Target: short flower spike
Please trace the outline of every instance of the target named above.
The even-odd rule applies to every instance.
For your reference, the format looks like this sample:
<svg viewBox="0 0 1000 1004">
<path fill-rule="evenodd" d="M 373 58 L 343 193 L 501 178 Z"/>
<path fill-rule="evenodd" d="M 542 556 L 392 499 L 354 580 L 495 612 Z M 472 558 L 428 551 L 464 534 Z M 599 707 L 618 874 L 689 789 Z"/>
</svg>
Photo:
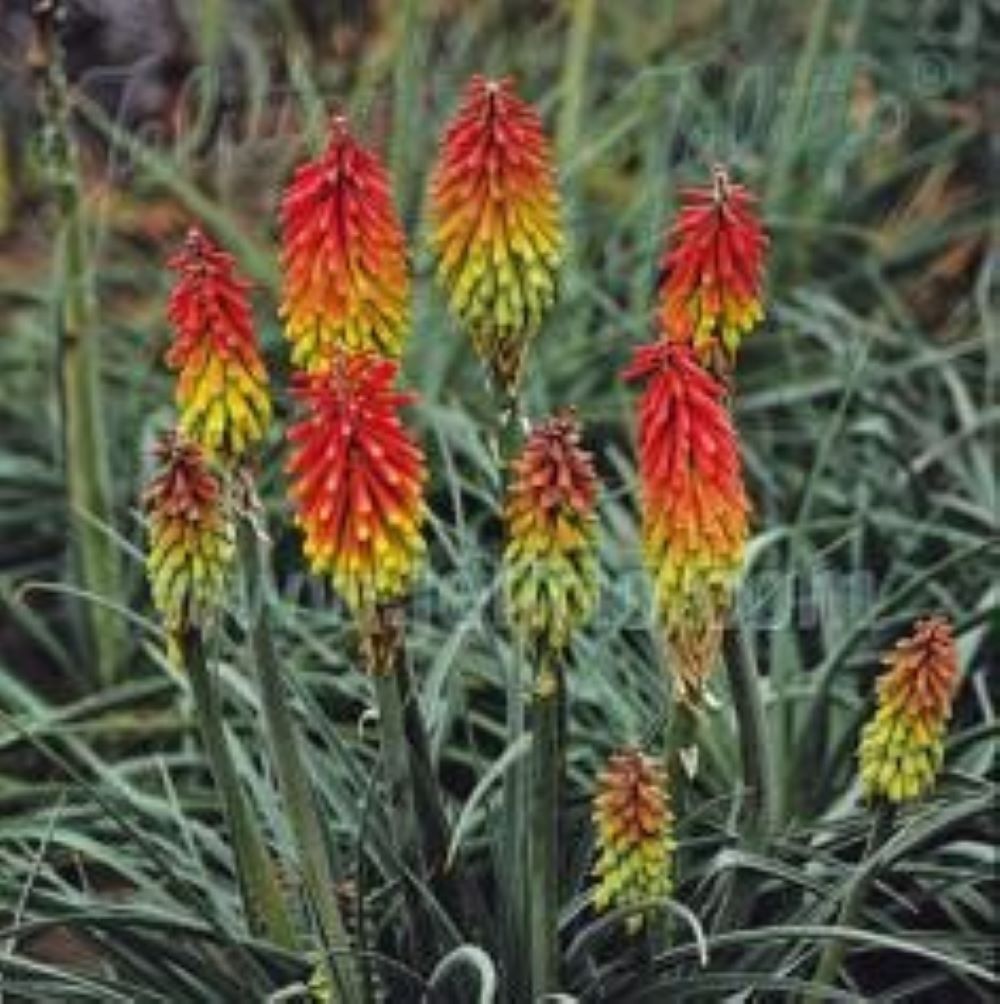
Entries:
<svg viewBox="0 0 1000 1004">
<path fill-rule="evenodd" d="M 556 274 L 563 257 L 563 234 L 550 147 L 537 112 L 517 96 L 512 79 L 493 81 L 475 75 L 467 86 L 459 111 L 446 130 L 431 181 L 430 198 L 432 245 L 438 261 L 437 273 L 453 312 L 472 336 L 477 351 L 501 389 L 510 395 L 518 384 L 526 351 L 556 298 Z"/>
<path fill-rule="evenodd" d="M 878 680 L 878 706 L 876 714 L 863 731 L 859 752 L 861 781 L 866 796 L 898 803 L 917 799 L 933 787 L 943 759 L 943 740 L 958 680 L 958 656 L 950 625 L 943 618 L 933 617 L 917 622 L 911 635 L 899 641 L 882 659 L 888 670 Z"/>
<path fill-rule="evenodd" d="M 409 279 L 404 234 L 392 201 L 387 173 L 377 156 L 354 139 L 343 116 L 333 118 L 327 148 L 319 158 L 298 168 L 284 195 L 281 208 L 284 287 L 281 312 L 295 367 L 315 373 L 329 368 L 337 352 L 374 353 L 391 358 L 400 357 L 410 328 Z"/>
<path fill-rule="evenodd" d="M 305 534 L 304 551 L 314 573 L 329 574 L 336 589 L 354 612 L 370 613 L 376 606 L 403 598 L 412 586 L 425 550 L 421 532 L 425 514 L 423 489 L 427 474 L 422 452 L 400 420 L 399 408 L 412 398 L 393 389 L 397 364 L 368 355 L 345 357 L 327 373 L 300 375 L 292 389 L 304 415 L 287 433 L 292 449 L 288 467 L 292 480 L 290 492 L 296 511 L 296 521 Z"/>
<path fill-rule="evenodd" d="M 178 373 L 176 396 L 182 432 L 211 456 L 235 461 L 264 436 L 271 416 L 267 374 L 258 349 L 247 293 L 249 284 L 237 274 L 233 257 L 217 248 L 198 228 L 191 228 L 181 249 L 167 263 L 178 277 L 169 299 L 168 316 L 174 330 L 174 341 L 166 356 L 167 364 Z"/>
<path fill-rule="evenodd" d="M 663 625 L 681 700 L 697 703 L 717 658 L 723 621 L 742 565 L 748 532 L 749 506 L 745 491 L 736 433 L 723 402 L 724 387 L 699 365 L 690 346 L 664 342 L 639 348 L 625 377 L 645 384 L 638 408 L 638 444 L 642 505 L 642 532 L 646 565 L 653 578 L 655 604 Z"/>
<path fill-rule="evenodd" d="M 596 515 L 597 480 L 591 455 L 580 446 L 581 432 L 576 416 L 568 412 L 541 423 L 531 432 L 520 456 L 513 463 L 513 477 L 505 508 L 507 541 L 504 557 L 508 613 L 515 628 L 525 638 L 556 651 L 569 643 L 572 632 L 586 620 L 595 605 L 597 588 Z"/>
<path fill-rule="evenodd" d="M 712 187 L 683 190 L 681 215 L 669 235 L 662 261 L 658 316 L 661 332 L 666 339 L 692 344 L 702 363 L 731 365 L 742 340 L 763 317 L 762 276 L 767 239 L 753 209 L 754 197 L 742 186 L 730 182 L 724 168 L 714 168 Z"/>
<path fill-rule="evenodd" d="M 144 494 L 143 503 L 148 516 L 149 547 L 147 569 L 154 603 L 170 633 L 202 626 L 213 614 L 223 595 L 235 550 L 234 528 L 224 506 L 219 482 L 206 464 L 203 453 L 196 444 L 171 433 L 162 439 L 156 449 L 157 470 Z"/>
<path fill-rule="evenodd" d="M 613 755 L 598 779 L 592 815 L 596 831 L 597 860 L 594 869 L 597 884 L 592 895 L 595 908 L 600 911 L 654 902 L 669 895 L 672 889 L 672 864 L 676 844 L 664 770 L 660 763 L 636 750 L 627 750 Z M 638 913 L 627 920 L 629 928 L 634 934 L 643 924 L 643 913 Z"/>
</svg>

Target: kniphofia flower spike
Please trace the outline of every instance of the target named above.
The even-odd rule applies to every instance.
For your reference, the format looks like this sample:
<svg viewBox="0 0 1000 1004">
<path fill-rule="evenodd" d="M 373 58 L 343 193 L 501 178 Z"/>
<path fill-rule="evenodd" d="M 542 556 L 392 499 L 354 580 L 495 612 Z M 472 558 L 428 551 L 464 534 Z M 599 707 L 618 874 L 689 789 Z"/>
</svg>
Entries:
<svg viewBox="0 0 1000 1004">
<path fill-rule="evenodd" d="M 174 340 L 165 358 L 169 366 L 178 372 L 176 395 L 182 432 L 211 456 L 234 460 L 241 458 L 247 449 L 264 437 L 271 415 L 267 373 L 258 349 L 248 297 L 249 284 L 237 274 L 233 257 L 218 248 L 197 228 L 191 228 L 182 247 L 167 263 L 178 277 L 169 299 L 168 316 L 174 330 Z"/>
<path fill-rule="evenodd" d="M 861 781 L 866 796 L 896 803 L 917 799 L 933 787 L 943 759 L 943 738 L 951 713 L 952 701 L 958 681 L 958 656 L 950 625 L 939 616 L 917 621 L 911 635 L 900 640 L 882 659 L 887 670 L 877 682 L 878 705 L 876 714 L 863 731 L 859 752 Z"/>
<path fill-rule="evenodd" d="M 730 182 L 724 168 L 715 166 L 711 187 L 683 190 L 681 214 L 669 235 L 662 260 L 658 320 L 664 338 L 693 345 L 701 362 L 730 366 L 743 337 L 763 318 L 762 276 L 767 240 L 754 209 L 754 198 L 743 186 Z"/>
<path fill-rule="evenodd" d="M 744 487 L 736 432 L 723 402 L 724 388 L 698 363 L 690 346 L 662 341 L 637 350 L 625 377 L 645 384 L 638 408 L 638 443 L 644 558 L 653 580 L 655 604 L 664 628 L 680 699 L 697 703 L 717 657 L 723 622 L 742 563 L 747 536 L 749 507 Z"/>
<path fill-rule="evenodd" d="M 413 399 L 393 388 L 397 364 L 371 355 L 342 356 L 327 373 L 301 374 L 292 388 L 303 415 L 287 434 L 292 447 L 288 468 L 292 481 L 290 492 L 296 511 L 296 521 L 304 533 L 304 552 L 314 572 L 329 575 L 337 591 L 356 613 L 370 614 L 376 606 L 403 598 L 415 579 L 425 550 L 421 531 L 426 512 L 423 494 L 426 475 L 424 455 L 400 419 L 399 408 Z"/>
<path fill-rule="evenodd" d="M 636 750 L 627 750 L 613 755 L 598 779 L 592 814 L 596 832 L 597 861 L 593 869 L 597 884 L 593 892 L 593 903 L 597 910 L 651 903 L 670 894 L 672 887 L 672 864 L 676 843 L 673 833 L 673 817 L 667 792 L 665 771 L 660 763 Z M 628 927 L 633 932 L 642 926 L 644 916 L 640 913 L 629 918 Z"/>
<path fill-rule="evenodd" d="M 226 510 L 219 480 L 210 469 L 199 446 L 177 434 L 169 433 L 156 446 L 157 469 L 144 494 L 143 503 L 148 516 L 149 549 L 147 559 L 147 571 L 154 603 L 168 631 L 174 633 L 201 626 L 211 617 L 223 595 L 235 549 L 235 536 L 232 521 Z"/>
<path fill-rule="evenodd" d="M 370 352 L 395 359 L 401 355 L 409 328 L 409 278 L 404 235 L 393 204 L 387 172 L 376 155 L 355 140 L 342 116 L 332 119 L 328 144 L 321 157 L 298 168 L 283 197 L 281 211 L 282 227 L 283 301 L 280 309 L 295 366 L 313 373 L 329 368 L 338 352 Z"/>
<path fill-rule="evenodd" d="M 594 605 L 597 591 L 596 514 L 597 481 L 591 455 L 581 447 L 581 429 L 571 411 L 543 421 L 532 431 L 519 457 L 512 464 L 513 477 L 505 508 L 507 541 L 504 558 L 508 612 L 514 626 L 523 637 L 554 650 L 566 646 L 573 631 L 586 620 Z"/>
<path fill-rule="evenodd" d="M 563 236 L 550 147 L 537 112 L 517 96 L 511 78 L 494 81 L 475 75 L 468 84 L 460 107 L 444 136 L 430 188 L 431 242 L 438 261 L 437 273 L 452 310 L 472 336 L 476 349 L 502 390 L 510 394 L 516 388 L 527 349 L 556 297 L 556 274 L 563 255 Z"/>
</svg>

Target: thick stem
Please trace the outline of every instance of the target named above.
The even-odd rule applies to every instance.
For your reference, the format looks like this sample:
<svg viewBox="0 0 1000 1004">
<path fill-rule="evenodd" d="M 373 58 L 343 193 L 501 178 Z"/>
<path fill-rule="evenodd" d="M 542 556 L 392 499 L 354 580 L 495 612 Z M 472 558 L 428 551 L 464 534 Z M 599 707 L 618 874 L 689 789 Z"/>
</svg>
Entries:
<svg viewBox="0 0 1000 1004">
<path fill-rule="evenodd" d="M 288 915 L 272 862 L 246 802 L 225 736 L 223 714 L 215 683 L 205 655 L 203 638 L 200 629 L 189 629 L 182 634 L 179 645 L 194 697 L 196 710 L 211 771 L 222 801 L 224 814 L 233 849 L 237 876 L 251 934 L 266 937 L 284 948 L 296 948 L 294 929 Z"/>
<path fill-rule="evenodd" d="M 559 951 L 558 940 L 559 872 L 559 829 L 562 792 L 561 773 L 563 757 L 561 743 L 563 675 L 555 658 L 547 653 L 540 661 L 534 689 L 531 768 L 532 794 L 529 854 L 531 893 L 529 901 L 533 999 L 539 999 L 558 990 Z"/>
<path fill-rule="evenodd" d="M 83 201 L 75 149 L 69 132 L 67 89 L 54 22 L 55 4 L 35 4 L 35 38 L 31 56 L 39 85 L 39 108 L 49 136 L 46 152 L 53 193 L 59 209 L 58 258 L 60 372 L 64 454 L 76 560 L 84 593 L 113 602 L 121 598 L 121 569 L 114 542 L 105 529 L 112 524 L 111 484 L 99 369 L 99 345 L 96 341 L 94 299 Z M 116 612 L 105 603 L 87 602 L 83 613 L 99 676 L 104 685 L 112 682 L 125 637 Z"/>
<path fill-rule="evenodd" d="M 508 1000 L 530 999 L 530 972 L 527 964 L 527 905 L 530 897 L 528 870 L 524 866 L 528 853 L 528 836 L 524 826 L 528 807 L 528 778 L 523 758 L 509 767 L 504 776 L 502 798 L 503 807 L 501 849 L 501 870 L 503 878 L 502 921 Z M 506 688 L 506 739 L 510 749 L 524 738 L 526 727 L 523 669 L 523 654 L 517 646 L 508 661 Z"/>
<path fill-rule="evenodd" d="M 464 930 L 467 922 L 474 912 L 469 888 L 463 880 L 461 864 L 457 861 L 447 864 L 451 834 L 442 794 L 435 771 L 427 728 L 420 706 L 414 682 L 401 639 L 397 676 L 416 804 L 424 856 L 431 886 L 460 928 Z"/>
<path fill-rule="evenodd" d="M 895 809 L 890 803 L 882 803 L 876 810 L 860 864 L 846 892 L 837 920 L 837 927 L 854 927 L 861 914 L 865 900 L 877 876 L 877 868 L 871 859 L 883 845 L 892 831 L 895 818 Z M 814 987 L 804 998 L 804 1004 L 820 1004 L 824 997 L 824 989 L 832 984 L 840 970 L 847 948 L 847 942 L 842 938 L 834 938 L 828 942 L 818 962 L 812 980 Z"/>
<path fill-rule="evenodd" d="M 401 866 L 401 879 L 409 915 L 411 944 L 416 956 L 429 966 L 435 961 L 433 927 L 417 886 L 426 876 L 419 820 L 414 793 L 416 787 L 411 767 L 410 751 L 406 736 L 405 718 L 397 674 L 402 640 L 402 612 L 393 606 L 376 609 L 362 625 L 366 660 L 375 691 L 381 737 L 382 759 L 394 823 L 393 838 Z"/>
<path fill-rule="evenodd" d="M 247 587 L 247 610 L 251 643 L 260 691 L 262 709 L 274 767 L 295 844 L 305 886 L 318 919 L 329 959 L 328 974 L 340 1000 L 352 1004 L 362 1000 L 358 976 L 350 956 L 350 944 L 336 894 L 336 879 L 331 846 L 325 839 L 291 711 L 271 633 L 267 607 L 268 578 L 254 530 L 245 520 L 241 528 L 240 546 Z"/>
<path fill-rule="evenodd" d="M 577 150 L 581 119 L 585 103 L 586 70 L 595 20 L 596 0 L 572 0 L 568 35 L 561 80 L 562 105 L 557 127 L 557 148 L 560 159 L 563 163 L 568 162 Z"/>
<path fill-rule="evenodd" d="M 738 625 L 726 632 L 724 643 L 724 659 L 737 725 L 743 775 L 745 804 L 744 827 L 748 846 L 758 851 L 771 835 L 775 825 L 775 792 L 774 777 L 767 734 L 767 720 L 761 695 L 759 677 L 754 656 L 745 633 Z"/>
<path fill-rule="evenodd" d="M 425 33 L 421 25 L 421 5 L 419 0 L 401 0 L 397 5 L 397 49 L 395 63 L 393 101 L 393 128 L 391 158 L 393 173 L 401 215 L 405 223 L 412 220 L 416 207 L 416 183 L 419 174 L 414 168 L 420 161 L 419 138 L 420 132 L 417 127 L 421 117 L 422 72 L 425 67 Z"/>
<path fill-rule="evenodd" d="M 726 632 L 724 640 L 724 660 L 736 720 L 743 778 L 743 810 L 741 816 L 741 842 L 744 848 L 753 852 L 762 851 L 773 833 L 775 822 L 775 785 L 767 733 L 767 723 L 761 695 L 756 662 L 745 633 L 738 625 Z M 756 878 L 750 871 L 740 870 L 732 876 L 726 908 L 720 915 L 720 921 L 733 930 L 744 926 L 749 917 Z"/>
</svg>

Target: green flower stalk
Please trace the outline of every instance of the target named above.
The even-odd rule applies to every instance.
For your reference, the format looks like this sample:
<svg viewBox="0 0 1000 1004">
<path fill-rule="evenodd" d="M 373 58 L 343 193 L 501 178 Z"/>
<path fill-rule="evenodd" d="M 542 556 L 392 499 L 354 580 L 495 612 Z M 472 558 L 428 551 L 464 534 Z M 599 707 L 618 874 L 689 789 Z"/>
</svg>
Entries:
<svg viewBox="0 0 1000 1004">
<path fill-rule="evenodd" d="M 564 784 L 566 699 L 561 658 L 573 635 L 593 611 L 597 599 L 596 504 L 598 484 L 590 454 L 582 449 L 580 424 L 570 411 L 539 424 L 530 434 L 520 455 L 512 462 L 512 479 L 504 512 L 507 543 L 504 554 L 504 572 L 508 619 L 514 632 L 536 659 L 532 714 L 531 829 L 528 843 L 531 883 L 529 901 L 532 965 L 532 991 L 536 998 L 558 989 L 559 835 Z"/>
<path fill-rule="evenodd" d="M 187 670 L 209 763 L 220 795 L 235 857 L 237 875 L 250 930 L 285 947 L 292 947 L 295 940 L 271 858 L 248 806 L 227 744 L 222 710 L 214 677 L 206 659 L 204 634 L 224 596 L 235 550 L 233 526 L 218 478 L 208 466 L 199 447 L 171 433 L 160 442 L 156 454 L 159 466 L 143 498 L 148 515 L 150 545 L 147 566 L 153 599 L 167 630 L 174 659 Z"/>
<path fill-rule="evenodd" d="M 913 631 L 883 657 L 886 670 L 877 683 L 877 709 L 874 717 L 864 728 L 858 749 L 859 772 L 862 789 L 874 811 L 871 831 L 858 870 L 849 885 L 837 919 L 837 927 L 854 927 L 878 873 L 872 860 L 891 833 L 898 807 L 916 801 L 933 789 L 943 761 L 943 741 L 958 680 L 958 656 L 950 624 L 939 616 L 916 621 Z M 835 981 L 846 952 L 846 943 L 838 937 L 828 943 L 812 976 L 816 989 L 808 1000 L 817 1004 L 822 998 L 821 990 Z"/>
</svg>

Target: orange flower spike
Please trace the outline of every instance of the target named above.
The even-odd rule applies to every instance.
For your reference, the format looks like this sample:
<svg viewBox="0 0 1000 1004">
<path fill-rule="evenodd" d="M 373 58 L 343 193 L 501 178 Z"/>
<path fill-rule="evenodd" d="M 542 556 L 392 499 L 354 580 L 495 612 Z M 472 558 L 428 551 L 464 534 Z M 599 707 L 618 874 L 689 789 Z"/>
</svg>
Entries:
<svg viewBox="0 0 1000 1004">
<path fill-rule="evenodd" d="M 410 284 L 404 234 L 392 200 L 388 175 L 377 156 L 354 139 L 343 116 L 333 118 L 327 148 L 320 157 L 299 167 L 284 195 L 281 208 L 284 287 L 280 311 L 292 349 L 292 364 L 313 373 L 327 369 L 337 352 L 373 352 L 392 359 L 401 356 L 410 325 L 409 298 Z"/>
<path fill-rule="evenodd" d="M 211 615 L 222 597 L 235 550 L 234 528 L 224 507 L 219 481 L 208 467 L 198 445 L 172 433 L 164 437 L 156 447 L 157 470 L 144 494 L 143 504 L 148 516 L 149 548 L 146 566 L 154 603 L 170 633 L 202 625 Z"/>
<path fill-rule="evenodd" d="M 426 510 L 422 492 L 427 476 L 423 454 L 400 420 L 398 409 L 413 399 L 393 389 L 397 364 L 371 355 L 345 356 L 327 373 L 299 375 L 292 390 L 305 414 L 287 433 L 293 450 L 287 468 L 292 478 L 291 495 L 296 511 L 296 521 L 305 534 L 304 552 L 315 574 L 329 574 L 336 589 L 355 612 L 370 612 L 378 605 L 403 598 L 415 579 L 425 549 L 421 532 Z"/>
<path fill-rule="evenodd" d="M 673 833 L 674 818 L 670 806 L 664 769 L 660 763 L 636 750 L 627 750 L 613 755 L 598 779 L 592 814 L 596 832 L 597 859 L 593 871 L 598 883 L 592 894 L 594 906 L 599 911 L 620 907 L 636 906 L 668 896 L 672 889 L 672 864 L 676 843 Z M 642 913 L 629 917 L 628 928 L 633 933 L 643 925 Z"/>
<path fill-rule="evenodd" d="M 556 298 L 556 274 L 563 257 L 563 235 L 550 146 L 537 111 L 517 96 L 512 79 L 493 81 L 475 75 L 467 86 L 461 106 L 445 133 L 430 186 L 431 243 L 438 260 L 437 274 L 453 312 L 471 334 L 477 351 L 502 389 L 511 394 L 519 381 L 526 350 Z"/>
<path fill-rule="evenodd" d="M 877 681 L 878 705 L 876 714 L 863 731 L 859 752 L 862 786 L 868 798 L 884 798 L 895 803 L 917 799 L 933 787 L 943 760 L 943 739 L 958 681 L 958 656 L 950 624 L 942 618 L 932 617 L 917 622 L 911 635 L 900 640 L 882 660 L 888 671 Z"/>
<path fill-rule="evenodd" d="M 595 605 L 597 592 L 596 519 L 597 480 L 591 455 L 581 447 L 581 425 L 570 411 L 544 421 L 532 431 L 519 457 L 512 463 L 513 477 L 505 509 L 507 540 L 504 559 L 508 612 L 514 626 L 527 640 L 541 642 L 553 650 L 567 646 L 573 631 L 585 621 Z"/>
<path fill-rule="evenodd" d="M 178 373 L 176 394 L 181 430 L 210 456 L 235 461 L 264 436 L 272 415 L 267 373 L 259 352 L 248 297 L 249 284 L 237 274 L 233 257 L 215 246 L 198 228 L 191 228 L 181 249 L 167 263 L 178 277 L 169 299 L 168 316 L 176 336 L 166 356 L 167 364 Z"/>
<path fill-rule="evenodd" d="M 742 563 L 748 532 L 749 504 L 745 492 L 736 433 L 723 402 L 724 387 L 699 365 L 690 346 L 666 342 L 639 348 L 624 377 L 646 383 L 638 408 L 638 442 L 643 546 L 646 565 L 653 578 L 655 606 L 664 627 L 681 698 L 696 703 L 716 660 L 723 622 Z"/>
<path fill-rule="evenodd" d="M 681 194 L 683 204 L 678 220 L 669 235 L 662 261 L 658 319 L 664 338 L 692 344 L 701 361 L 715 365 L 720 358 L 731 365 L 742 339 L 763 317 L 762 276 L 767 239 L 753 209 L 754 197 L 742 186 L 730 182 L 724 168 L 716 166 L 711 187 L 684 190 Z"/>
</svg>

